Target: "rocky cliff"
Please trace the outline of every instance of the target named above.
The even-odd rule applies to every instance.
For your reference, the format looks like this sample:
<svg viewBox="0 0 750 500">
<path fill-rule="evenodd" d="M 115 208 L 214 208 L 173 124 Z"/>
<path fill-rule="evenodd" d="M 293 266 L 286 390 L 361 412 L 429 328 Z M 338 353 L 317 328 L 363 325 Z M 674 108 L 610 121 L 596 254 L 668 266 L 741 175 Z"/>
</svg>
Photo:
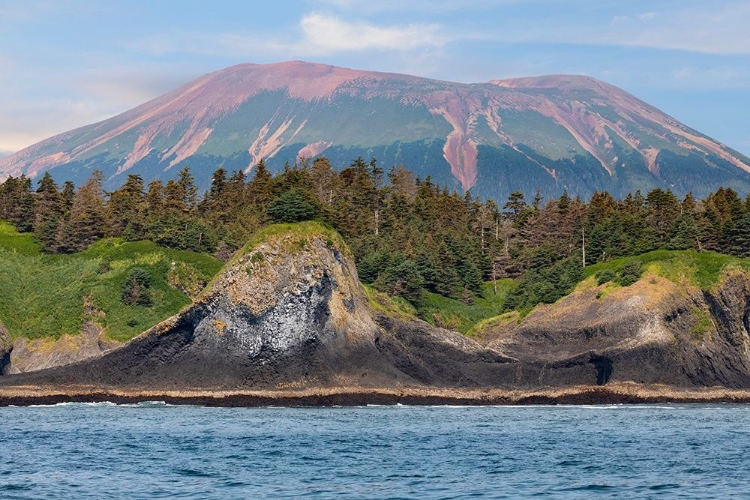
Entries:
<svg viewBox="0 0 750 500">
<path fill-rule="evenodd" d="M 707 292 L 684 283 L 679 285 L 666 279 L 650 274 L 629 287 L 618 288 L 606 294 L 606 285 L 594 286 L 592 282 L 554 304 L 539 307 L 521 321 L 498 321 L 481 335 L 485 344 L 517 360 L 516 385 L 524 387 L 586 385 L 631 382 L 641 384 L 661 384 L 677 387 L 698 387 L 715 386 L 750 389 L 750 336 L 750 272 L 726 269 L 719 284 Z"/>
<path fill-rule="evenodd" d="M 292 226 L 272 227 L 246 246 L 191 306 L 125 345 L 91 361 L 4 378 L 0 384 L 41 384 L 47 386 L 90 386 L 114 388 L 135 388 L 288 389 L 314 387 L 392 387 L 428 384 L 444 386 L 462 385 L 479 386 L 501 381 L 507 360 L 500 354 L 479 345 L 454 332 L 433 329 L 423 322 L 373 315 L 362 292 L 351 256 L 337 234 L 313 222 Z"/>
<path fill-rule="evenodd" d="M 120 343 L 107 338 L 99 325 L 91 321 L 86 321 L 82 326 L 80 335 L 63 335 L 59 340 L 45 339 L 33 339 L 19 338 L 12 342 L 8 341 L 8 360 L 4 370 L 5 374 L 15 374 L 45 369 L 74 363 L 98 357 L 119 345 Z"/>
<path fill-rule="evenodd" d="M 708 292 L 649 274 L 630 287 L 596 286 L 590 277 L 575 292 L 552 305 L 540 306 L 520 321 L 517 316 L 500 316 L 479 334 L 478 341 L 401 314 L 388 313 L 364 295 L 349 251 L 336 233 L 314 222 L 270 227 L 248 244 L 188 308 L 124 345 L 90 359 L 64 366 L 0 377 L 0 402 L 21 404 L 41 400 L 131 400 L 145 397 L 216 404 L 217 394 L 223 394 L 225 404 L 289 404 L 302 401 L 311 404 L 386 402 L 482 402 L 629 401 L 685 399 L 689 389 L 691 400 L 749 399 L 750 371 L 750 273 L 726 269 L 719 283 Z M 730 398 L 724 390 L 741 390 Z"/>
</svg>

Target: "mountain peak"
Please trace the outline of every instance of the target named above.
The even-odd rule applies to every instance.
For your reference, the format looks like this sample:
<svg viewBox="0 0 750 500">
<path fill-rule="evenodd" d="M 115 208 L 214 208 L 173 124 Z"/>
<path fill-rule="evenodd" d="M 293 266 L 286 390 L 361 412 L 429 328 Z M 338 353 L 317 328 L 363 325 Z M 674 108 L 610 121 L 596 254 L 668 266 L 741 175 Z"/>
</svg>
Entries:
<svg viewBox="0 0 750 500">
<path fill-rule="evenodd" d="M 164 95 L 110 119 L 47 139 L 0 161 L 0 178 L 25 174 L 32 177 L 51 169 L 59 180 L 83 181 L 95 167 L 105 172 L 108 187 L 118 185 L 126 172 L 142 175 L 145 180 L 164 177 L 170 169 L 189 165 L 205 187 L 216 167 L 249 171 L 262 157 L 272 169 L 308 157 L 324 154 L 340 167 L 358 156 L 378 158 L 383 166 L 403 164 L 422 177 L 429 175 L 450 189 L 472 189 L 479 194 L 500 199 L 518 188 L 531 194 L 538 188 L 546 195 L 559 195 L 564 190 L 586 196 L 597 190 L 610 190 L 616 195 L 656 186 L 700 194 L 724 184 L 744 193 L 750 191 L 750 159 L 693 130 L 617 87 L 587 76 L 559 75 L 493 80 L 486 84 L 463 84 L 392 73 L 374 72 L 299 61 L 265 64 L 241 64 L 204 75 Z"/>
<path fill-rule="evenodd" d="M 557 75 L 545 75 L 533 77 L 525 77 L 495 80 L 490 80 L 490 83 L 506 88 L 525 89 L 540 89 L 553 88 L 563 90 L 579 90 L 583 89 L 600 91 L 601 90 L 621 90 L 616 87 L 586 75 L 576 75 L 561 74 Z"/>
</svg>

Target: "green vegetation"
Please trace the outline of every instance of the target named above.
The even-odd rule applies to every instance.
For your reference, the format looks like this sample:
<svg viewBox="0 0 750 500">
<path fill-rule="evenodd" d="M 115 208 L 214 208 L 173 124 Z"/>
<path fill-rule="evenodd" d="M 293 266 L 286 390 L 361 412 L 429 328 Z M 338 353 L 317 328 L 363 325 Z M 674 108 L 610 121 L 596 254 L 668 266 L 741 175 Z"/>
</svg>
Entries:
<svg viewBox="0 0 750 500">
<path fill-rule="evenodd" d="M 292 251 L 304 249 L 308 242 L 317 237 L 339 252 L 351 254 L 341 235 L 331 227 L 319 221 L 305 221 L 298 223 L 280 223 L 267 226 L 251 235 L 243 246 L 233 257 L 229 264 L 237 262 L 240 258 L 254 250 L 259 244 L 280 238 L 284 238 L 285 248 Z M 251 258 L 252 262 L 257 263 L 266 258 L 262 254 L 256 253 Z"/>
<path fill-rule="evenodd" d="M 473 299 L 468 303 L 429 292 L 425 293 L 421 301 L 417 304 L 416 311 L 419 317 L 434 325 L 459 331 L 463 333 L 468 333 L 479 323 L 486 319 L 496 317 L 503 312 L 504 305 L 509 293 L 515 288 L 514 280 L 507 279 L 497 280 L 497 283 L 489 282 L 483 284 L 481 294 Z"/>
<path fill-rule="evenodd" d="M 122 289 L 121 299 L 124 304 L 131 305 L 138 305 L 146 307 L 150 307 L 153 303 L 151 298 L 150 289 L 152 279 L 150 273 L 146 270 L 140 267 L 136 267 L 131 270 L 126 280 L 123 284 Z"/>
<path fill-rule="evenodd" d="M 630 286 L 639 280 L 643 272 L 643 262 L 632 259 L 625 262 L 619 271 L 619 274 L 617 282 L 622 286 Z"/>
<path fill-rule="evenodd" d="M 641 263 L 647 271 L 679 284 L 691 285 L 707 290 L 717 284 L 725 268 L 736 268 L 750 271 L 750 258 L 739 258 L 712 252 L 682 251 L 657 250 L 640 255 L 637 260 Z M 584 277 L 595 276 L 605 272 L 610 272 L 618 275 L 625 266 L 634 259 L 625 257 L 589 266 L 584 269 Z"/>
<path fill-rule="evenodd" d="M 220 269 L 221 263 L 209 256 L 190 252 L 165 249 L 151 242 L 124 242 L 118 238 L 100 240 L 85 251 L 70 255 L 44 255 L 28 235 L 20 234 L 9 224 L 0 222 L 0 302 L 0 318 L 13 338 L 58 338 L 65 334 L 78 335 L 83 321 L 90 319 L 102 325 L 110 339 L 127 340 L 177 312 L 190 301 L 187 295 L 168 284 L 168 276 L 172 263 L 178 264 L 200 278 L 204 284 Z M 143 282 L 144 273 L 151 277 L 147 295 L 151 302 L 149 306 L 123 302 L 123 292 L 129 279 L 135 277 Z"/>
<path fill-rule="evenodd" d="M 599 286 L 609 282 L 611 282 L 617 279 L 617 273 L 612 269 L 604 269 L 599 271 L 595 274 L 596 282 Z"/>
<path fill-rule="evenodd" d="M 363 289 L 370 305 L 374 310 L 394 316 L 402 318 L 413 318 L 417 316 L 417 311 L 413 305 L 406 300 L 400 297 L 393 297 L 379 291 L 372 287 L 367 285 L 363 285 Z"/>
<path fill-rule="evenodd" d="M 13 225 L 1 220 L 0 221 L 0 251 L 4 251 L 16 254 L 25 255 L 38 255 L 40 252 L 40 246 L 34 239 L 33 234 L 27 233 L 19 233 Z"/>
<path fill-rule="evenodd" d="M 646 272 L 683 284 L 711 288 L 727 265 L 750 269 L 750 197 L 743 200 L 734 190 L 721 188 L 700 201 L 689 195 L 680 200 L 669 190 L 655 189 L 644 195 L 638 191 L 619 200 L 606 192 L 595 192 L 588 202 L 562 193 L 559 198 L 544 200 L 539 192 L 529 201 L 521 190 L 512 193 L 503 205 L 439 186 L 430 177 L 418 178 L 401 166 L 384 171 L 374 158 L 367 162 L 360 157 L 338 172 L 325 157 L 288 166 L 274 177 L 261 159 L 248 181 L 242 171 L 215 170 L 209 190 L 201 196 L 189 169 L 183 167 L 172 180 L 145 182 L 136 174 L 129 175 L 124 185 L 109 194 L 103 191 L 100 171 L 78 188 L 69 182 L 59 187 L 48 173 L 33 185 L 31 179 L 10 177 L 0 185 L 0 217 L 14 225 L 0 224 L 2 281 L 10 283 L 1 293 L 0 317 L 15 336 L 54 336 L 79 330 L 84 306 L 116 338 L 128 338 L 185 305 L 218 270 L 219 262 L 206 255 L 233 262 L 252 252 L 248 273 L 269 256 L 253 250 L 264 240 L 278 238 L 289 252 L 307 250 L 314 236 L 355 259 L 360 279 L 369 286 L 368 297 L 379 308 L 417 315 L 433 323 L 467 332 L 484 321 L 515 310 L 521 318 L 540 303 L 553 303 L 571 292 L 584 277 L 595 276 L 600 298 L 618 287 L 632 285 Z M 541 170 L 548 160 L 519 144 L 518 150 L 506 147 L 495 158 L 499 184 L 521 183 L 530 177 L 514 169 L 533 157 Z M 578 156 L 568 169 L 589 160 Z M 498 294 L 485 283 L 498 282 Z M 387 301 L 374 291 L 391 296 Z"/>
<path fill-rule="evenodd" d="M 690 314 L 695 322 L 692 332 L 693 338 L 698 341 L 702 341 L 705 335 L 710 332 L 712 324 L 710 315 L 706 311 L 696 308 L 690 309 Z"/>
<path fill-rule="evenodd" d="M 284 193 L 271 202 L 267 210 L 269 217 L 276 222 L 285 223 L 291 223 L 304 221 L 314 219 L 319 210 L 314 201 L 305 193 L 297 189 L 293 189 Z"/>
<path fill-rule="evenodd" d="M 583 274 L 580 263 L 577 259 L 569 258 L 544 267 L 532 268 L 523 277 L 518 284 L 509 294 L 504 306 L 506 311 L 518 310 L 524 316 L 540 303 L 553 303 L 571 292 L 582 278 Z"/>
</svg>

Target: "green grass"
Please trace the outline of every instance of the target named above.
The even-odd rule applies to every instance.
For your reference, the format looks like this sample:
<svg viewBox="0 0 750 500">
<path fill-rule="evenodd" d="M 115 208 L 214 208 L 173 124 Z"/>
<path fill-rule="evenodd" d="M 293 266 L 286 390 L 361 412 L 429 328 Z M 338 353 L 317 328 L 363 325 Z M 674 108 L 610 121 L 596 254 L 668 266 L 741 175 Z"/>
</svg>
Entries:
<svg viewBox="0 0 750 500">
<path fill-rule="evenodd" d="M 647 272 L 652 272 L 676 283 L 692 285 L 707 290 L 717 284 L 725 268 L 736 268 L 750 271 L 750 258 L 737 258 L 713 252 L 681 251 L 657 250 L 635 257 L 625 257 L 589 266 L 584 269 L 584 276 L 589 277 L 604 269 L 611 269 L 617 272 L 627 261 L 636 259 L 644 263 Z"/>
<path fill-rule="evenodd" d="M 40 245 L 34 239 L 33 234 L 23 233 L 19 233 L 14 226 L 4 221 L 0 220 L 0 250 L 23 255 L 38 255 L 40 252 Z"/>
<path fill-rule="evenodd" d="M 320 238 L 329 246 L 333 247 L 345 254 L 352 255 L 340 234 L 328 225 L 318 221 L 305 221 L 297 223 L 283 223 L 270 225 L 254 233 L 240 250 L 236 253 L 231 263 L 235 262 L 248 253 L 261 243 L 281 237 L 286 238 L 288 242 L 287 249 L 293 251 L 304 250 L 312 238 Z"/>
<path fill-rule="evenodd" d="M 418 316 L 434 325 L 456 330 L 462 333 L 469 333 L 473 327 L 484 320 L 501 315 L 506 296 L 515 284 L 512 279 L 497 280 L 497 294 L 495 294 L 493 282 L 483 283 L 481 296 L 475 298 L 471 304 L 432 293 L 426 292 L 417 307 Z"/>
<path fill-rule="evenodd" d="M 697 308 L 693 308 L 689 311 L 695 322 L 692 332 L 692 335 L 695 340 L 699 341 L 703 340 L 704 336 L 709 333 L 712 323 L 709 313 L 703 310 Z"/>
<path fill-rule="evenodd" d="M 0 221 L 0 320 L 13 338 L 58 338 L 65 334 L 77 335 L 85 319 L 93 319 L 103 327 L 110 338 L 125 341 L 174 314 L 191 301 L 189 297 L 169 284 L 171 264 L 184 275 L 207 282 L 221 269 L 222 263 L 209 255 L 167 249 L 150 242 L 124 242 L 119 239 L 107 239 L 99 241 L 83 252 L 71 255 L 43 255 L 30 235 L 20 234 L 9 224 Z M 151 295 L 154 303 L 151 307 L 125 305 L 121 300 L 122 286 L 133 267 L 145 268 L 152 276 Z M 90 306 L 86 312 L 84 302 Z"/>
<path fill-rule="evenodd" d="M 472 327 L 466 334 L 469 336 L 475 336 L 492 328 L 515 321 L 521 322 L 522 316 L 518 311 L 511 311 L 501 314 L 501 315 L 488 318 L 481 321 Z"/>
<path fill-rule="evenodd" d="M 417 316 L 417 311 L 411 303 L 401 297 L 393 297 L 378 291 L 370 285 L 363 284 L 361 285 L 371 307 L 377 311 L 404 319 L 407 318 L 413 318 Z"/>
</svg>

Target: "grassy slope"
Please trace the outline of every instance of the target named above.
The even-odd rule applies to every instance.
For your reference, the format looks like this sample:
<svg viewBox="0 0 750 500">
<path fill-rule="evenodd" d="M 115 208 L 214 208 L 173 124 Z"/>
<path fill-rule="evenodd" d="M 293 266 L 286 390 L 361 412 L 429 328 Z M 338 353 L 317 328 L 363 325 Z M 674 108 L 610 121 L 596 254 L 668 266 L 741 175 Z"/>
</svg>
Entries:
<svg viewBox="0 0 750 500">
<path fill-rule="evenodd" d="M 222 268 L 221 262 L 207 255 L 166 249 L 149 242 L 124 242 L 118 239 L 101 240 L 85 251 L 75 255 L 44 255 L 30 234 L 20 234 L 10 225 L 0 221 L 0 320 L 6 327 L 13 338 L 58 338 L 65 334 L 77 335 L 87 315 L 103 326 L 108 336 L 118 340 L 127 340 L 177 312 L 191 300 L 187 296 L 168 284 L 171 266 L 175 263 L 182 281 L 206 282 Z M 121 288 L 133 267 L 145 268 L 152 276 L 151 295 L 154 303 L 152 307 L 128 306 L 121 301 Z M 93 306 L 85 313 L 84 302 Z M 109 262 L 109 266 L 103 266 L 101 262 Z"/>
<path fill-rule="evenodd" d="M 0 221 L 0 320 L 14 337 L 38 338 L 43 337 L 59 338 L 62 334 L 77 334 L 87 314 L 104 327 L 112 339 L 127 340 L 173 314 L 191 301 L 186 295 L 169 285 L 168 278 L 172 264 L 203 282 L 209 281 L 223 267 L 220 262 L 207 255 L 166 249 L 149 242 L 124 242 L 118 239 L 101 240 L 85 251 L 74 255 L 43 255 L 30 234 L 19 234 L 11 225 Z M 515 284 L 513 280 L 497 280 L 497 294 L 493 282 L 483 284 L 482 294 L 470 304 L 427 292 L 416 308 L 401 298 L 389 297 L 369 287 L 363 287 L 370 303 L 374 308 L 394 315 L 420 317 L 431 323 L 472 335 L 494 324 L 523 319 L 515 312 L 501 314 L 506 296 Z M 740 259 L 712 252 L 676 251 L 659 250 L 635 257 L 645 264 L 646 272 L 656 274 L 680 284 L 708 289 L 716 284 L 726 267 L 750 270 L 750 259 Z M 261 242 L 278 237 L 285 238 L 290 250 L 304 247 L 311 237 L 321 237 L 344 253 L 349 254 L 348 248 L 336 231 L 318 222 L 307 222 L 298 224 L 279 224 L 268 227 L 255 234 L 235 257 L 239 258 Z M 152 295 L 153 307 L 127 306 L 120 301 L 121 287 L 133 267 L 146 268 L 153 276 Z M 584 271 L 584 282 L 605 268 L 617 271 L 633 256 L 588 266 Z M 84 302 L 94 305 L 94 312 L 84 313 Z M 109 261 L 109 270 L 100 265 Z"/>
<path fill-rule="evenodd" d="M 646 271 L 668 279 L 678 284 L 698 287 L 702 289 L 709 289 L 718 283 L 725 268 L 736 268 L 750 271 L 750 258 L 743 259 L 712 252 L 680 251 L 657 250 L 635 257 L 628 257 L 616 259 L 586 267 L 584 271 L 584 277 L 594 276 L 599 271 L 606 269 L 617 271 L 629 260 L 640 260 L 644 265 Z"/>
<path fill-rule="evenodd" d="M 427 292 L 417 308 L 418 316 L 434 325 L 467 333 L 478 323 L 489 318 L 498 316 L 502 311 L 506 296 L 514 284 L 514 280 L 505 279 L 497 281 L 497 294 L 495 294 L 495 287 L 491 281 L 483 284 L 481 296 L 477 297 L 469 304 L 433 293 Z"/>
<path fill-rule="evenodd" d="M 682 286 L 690 286 L 707 290 L 719 283 L 725 269 L 733 269 L 750 270 L 750 258 L 741 259 L 713 252 L 679 251 L 657 250 L 635 257 L 625 257 L 589 266 L 584 269 L 584 278 L 578 287 L 596 286 L 593 278 L 599 271 L 610 269 L 616 272 L 629 260 L 640 260 L 644 265 L 644 275 L 655 274 Z M 484 283 L 484 299 L 477 300 L 475 304 L 467 306 L 460 302 L 432 294 L 428 294 L 427 306 L 420 307 L 419 315 L 432 323 L 440 323 L 442 318 L 446 318 L 453 323 L 451 327 L 469 335 L 474 335 L 494 326 L 512 321 L 522 321 L 524 315 L 516 311 L 499 313 L 506 295 L 513 285 L 513 280 L 504 280 L 501 293 L 493 300 L 487 301 L 488 294 L 492 289 L 491 283 Z M 621 286 L 611 281 L 602 287 L 600 298 Z"/>
</svg>

